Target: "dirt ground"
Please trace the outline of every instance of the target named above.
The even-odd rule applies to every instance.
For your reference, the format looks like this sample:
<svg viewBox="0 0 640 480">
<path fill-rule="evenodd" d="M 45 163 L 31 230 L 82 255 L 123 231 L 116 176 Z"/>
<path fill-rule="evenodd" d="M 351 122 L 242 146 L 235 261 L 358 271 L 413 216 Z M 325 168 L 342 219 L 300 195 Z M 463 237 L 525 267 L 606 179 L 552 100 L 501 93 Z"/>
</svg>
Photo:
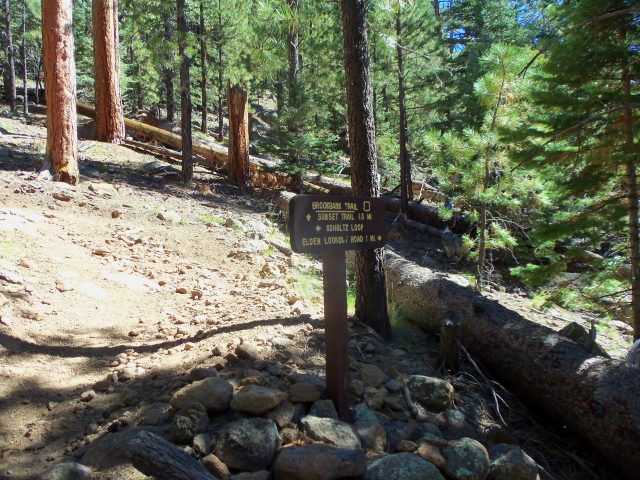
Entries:
<svg viewBox="0 0 640 480">
<path fill-rule="evenodd" d="M 222 176 L 197 169 L 193 187 L 174 182 L 172 172 L 149 157 L 120 147 L 89 141 L 80 141 L 81 182 L 76 188 L 53 182 L 36 174 L 34 167 L 43 158 L 45 135 L 42 116 L 33 115 L 30 124 L 3 114 L 0 123 L 0 478 L 32 478 L 64 459 L 80 457 L 99 436 L 134 421 L 143 406 L 166 400 L 172 391 L 189 381 L 187 372 L 200 365 L 210 366 L 232 345 L 247 342 L 268 346 L 275 336 L 293 340 L 283 361 L 294 369 L 323 372 L 323 352 L 312 339 L 321 332 L 322 309 L 319 294 L 319 263 L 310 257 L 283 254 L 274 245 L 287 244 L 273 207 L 265 200 L 231 186 Z M 419 333 L 413 332 L 388 348 L 404 349 L 406 356 L 393 361 L 408 371 L 429 371 L 430 346 Z M 494 291 L 489 294 L 531 318 L 558 328 L 565 324 L 568 312 L 546 314 L 531 310 L 525 296 Z M 540 448 L 549 465 L 564 464 L 562 478 L 586 478 L 583 466 L 562 453 L 551 457 Z M 146 478 L 129 467 L 119 467 L 100 478 Z M 443 257 L 436 242 L 416 239 L 416 251 L 430 251 L 436 259 Z M 619 335 L 603 343 L 614 353 L 621 352 L 630 339 Z M 520 415 L 522 429 L 539 428 Z M 120 381 L 109 383 L 115 372 Z M 444 270 L 456 267 L 445 263 Z"/>
</svg>

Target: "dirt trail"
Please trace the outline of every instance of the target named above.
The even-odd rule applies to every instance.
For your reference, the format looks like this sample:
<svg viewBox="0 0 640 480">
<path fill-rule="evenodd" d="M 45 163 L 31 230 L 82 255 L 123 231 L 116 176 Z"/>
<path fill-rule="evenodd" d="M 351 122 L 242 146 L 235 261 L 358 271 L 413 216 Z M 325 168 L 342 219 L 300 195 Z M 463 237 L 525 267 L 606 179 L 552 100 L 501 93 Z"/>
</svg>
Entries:
<svg viewBox="0 0 640 480">
<path fill-rule="evenodd" d="M 119 388 L 121 384 L 107 385 L 102 400 L 86 403 L 79 396 L 115 371 L 121 378 L 160 379 L 154 372 L 184 372 L 228 344 L 251 340 L 259 343 L 278 333 L 294 335 L 306 320 L 319 312 L 309 301 L 298 301 L 294 286 L 283 279 L 294 278 L 298 269 L 291 260 L 258 238 L 278 238 L 277 228 L 264 217 L 266 207 L 209 174 L 199 173 L 196 177 L 199 185 L 216 182 L 218 191 L 202 193 L 192 188 L 166 184 L 143 173 L 142 166 L 151 159 L 119 147 L 82 142 L 81 151 L 94 162 L 83 162 L 84 179 L 77 188 L 54 183 L 28 172 L 37 158 L 35 142 L 3 138 L 0 159 L 0 326 L 0 473 L 15 478 L 37 473 L 80 446 L 75 442 L 109 418 L 113 398 L 144 394 L 139 388 Z"/>
</svg>

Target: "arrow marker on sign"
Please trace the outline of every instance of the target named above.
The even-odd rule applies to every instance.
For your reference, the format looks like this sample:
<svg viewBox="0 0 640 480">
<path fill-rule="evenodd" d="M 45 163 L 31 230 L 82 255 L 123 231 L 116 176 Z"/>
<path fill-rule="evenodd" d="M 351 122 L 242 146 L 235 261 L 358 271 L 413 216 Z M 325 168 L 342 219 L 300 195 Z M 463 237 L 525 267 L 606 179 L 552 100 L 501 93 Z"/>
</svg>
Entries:
<svg viewBox="0 0 640 480">
<path fill-rule="evenodd" d="M 319 232 L 323 229 L 318 225 L 316 227 L 316 231 Z"/>
<path fill-rule="evenodd" d="M 311 218 L 312 218 L 310 214 L 307 214 L 306 218 L 308 222 L 309 220 L 310 222 Z"/>
</svg>

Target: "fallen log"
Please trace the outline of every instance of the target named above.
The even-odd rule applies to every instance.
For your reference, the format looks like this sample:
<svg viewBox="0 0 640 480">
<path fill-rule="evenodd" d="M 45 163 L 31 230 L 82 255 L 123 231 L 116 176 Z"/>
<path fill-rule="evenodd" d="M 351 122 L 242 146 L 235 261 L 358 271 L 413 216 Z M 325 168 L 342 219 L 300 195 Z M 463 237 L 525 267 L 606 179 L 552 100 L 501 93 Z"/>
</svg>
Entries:
<svg viewBox="0 0 640 480">
<path fill-rule="evenodd" d="M 139 471 L 158 480 L 217 480 L 217 478 L 210 474 L 201 463 L 168 441 L 148 431 L 142 431 L 128 442 L 132 464 Z"/>
<path fill-rule="evenodd" d="M 444 313 L 449 310 L 454 311 L 461 321 L 458 334 L 463 345 L 482 360 L 483 364 L 520 398 L 537 410 L 542 410 L 581 437 L 606 458 L 630 480 L 638 478 L 640 470 L 640 456 L 637 452 L 640 441 L 640 370 L 632 368 L 621 361 L 595 357 L 584 348 L 547 327 L 533 323 L 503 306 L 413 263 L 389 251 L 386 260 L 387 286 L 390 300 L 401 313 L 426 330 L 435 333 L 440 331 Z"/>
</svg>

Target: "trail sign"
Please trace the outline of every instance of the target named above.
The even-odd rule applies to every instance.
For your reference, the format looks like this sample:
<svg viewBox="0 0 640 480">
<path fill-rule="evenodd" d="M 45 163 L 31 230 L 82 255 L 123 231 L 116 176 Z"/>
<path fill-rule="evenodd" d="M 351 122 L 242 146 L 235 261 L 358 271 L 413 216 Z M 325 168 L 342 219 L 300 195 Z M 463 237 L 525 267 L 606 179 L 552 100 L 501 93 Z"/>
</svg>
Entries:
<svg viewBox="0 0 640 480">
<path fill-rule="evenodd" d="M 322 195 L 296 195 L 289 202 L 289 221 L 291 248 L 298 253 L 323 253 L 323 276 L 325 323 L 326 370 L 327 392 L 329 397 L 334 403 L 341 420 L 350 420 L 348 390 L 349 392 L 349 332 L 347 322 L 346 265 L 344 251 L 383 247 L 386 239 L 385 227 L 386 211 L 384 200 L 377 198 L 359 198 Z"/>
<path fill-rule="evenodd" d="M 297 195 L 291 199 L 289 207 L 290 217 L 290 235 L 292 250 L 301 253 L 319 253 L 331 250 L 352 250 L 383 247 L 386 237 L 384 229 L 385 225 L 386 211 L 384 200 L 377 198 L 361 198 L 321 195 Z"/>
</svg>

